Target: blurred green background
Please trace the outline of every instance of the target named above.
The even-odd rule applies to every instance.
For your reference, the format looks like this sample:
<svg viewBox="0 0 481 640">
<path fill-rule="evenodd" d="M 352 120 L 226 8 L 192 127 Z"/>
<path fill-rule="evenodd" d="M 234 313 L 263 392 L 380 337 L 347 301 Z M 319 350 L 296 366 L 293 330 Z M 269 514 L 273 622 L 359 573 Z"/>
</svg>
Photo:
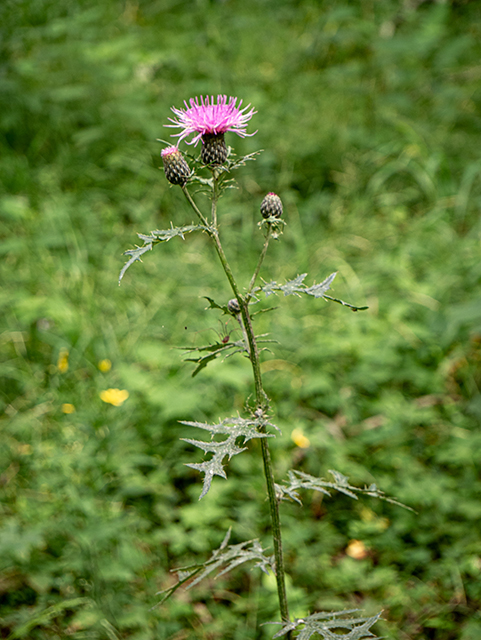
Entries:
<svg viewBox="0 0 481 640">
<path fill-rule="evenodd" d="M 478 640 L 481 636 L 481 481 L 479 476 L 481 399 L 481 222 L 481 5 L 478 1 L 209 0 L 3 0 L 0 7 L 0 181 L 1 267 L 0 625 L 2 638 L 175 640 L 271 638 L 274 627 L 258 625 L 278 618 L 274 583 L 248 568 L 177 595 L 158 609 L 156 592 L 172 583 L 171 568 L 206 559 L 232 525 L 234 543 L 254 537 L 269 545 L 269 522 L 257 442 L 229 465 L 227 482 L 217 477 L 208 496 L 198 504 L 202 476 L 183 465 L 202 458 L 179 437 L 200 437 L 178 420 L 216 420 L 239 412 L 252 389 L 248 362 L 238 357 L 211 365 L 196 378 L 176 347 L 211 342 L 226 320 L 205 309 L 204 294 L 224 305 L 230 295 L 206 236 L 194 235 L 158 247 L 128 271 L 119 289 L 117 282 L 123 251 L 136 245 L 136 233 L 193 222 L 179 189 L 170 188 L 161 171 L 159 155 L 171 106 L 197 95 L 224 93 L 252 103 L 258 111 L 248 128 L 259 133 L 244 140 L 227 135 L 238 154 L 264 149 L 263 155 L 238 173 L 239 190 L 228 192 L 221 204 L 222 232 L 233 268 L 245 287 L 263 241 L 257 227 L 261 198 L 271 189 L 283 197 L 287 229 L 270 249 L 261 276 L 280 281 L 308 271 L 308 285 L 338 271 L 332 295 L 370 308 L 361 314 L 315 299 L 269 298 L 260 307 L 279 306 L 256 325 L 280 342 L 264 357 L 265 383 L 283 434 L 271 444 L 279 480 L 291 466 L 325 478 L 333 467 L 360 485 L 373 483 L 417 510 L 417 514 L 367 498 L 303 496 L 304 506 L 281 506 L 291 614 L 299 617 L 315 610 L 361 607 L 368 614 L 385 611 L 377 633 L 398 640 Z M 128 400 L 116 402 L 109 388 L 128 391 Z M 300 448 L 300 432 L 311 444 Z"/>
</svg>

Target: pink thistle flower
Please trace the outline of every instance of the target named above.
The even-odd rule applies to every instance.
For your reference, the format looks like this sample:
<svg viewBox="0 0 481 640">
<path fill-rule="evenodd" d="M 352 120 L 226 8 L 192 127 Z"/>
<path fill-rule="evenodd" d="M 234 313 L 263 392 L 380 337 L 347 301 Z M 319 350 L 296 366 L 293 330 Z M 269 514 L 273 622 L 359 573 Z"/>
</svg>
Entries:
<svg viewBox="0 0 481 640">
<path fill-rule="evenodd" d="M 179 151 L 178 150 L 176 146 L 170 146 L 161 150 L 161 157 L 163 158 L 174 154 Z"/>
<path fill-rule="evenodd" d="M 256 112 L 253 107 L 249 110 L 250 104 L 242 109 L 242 99 L 237 106 L 237 98 L 224 95 L 217 95 L 217 105 L 213 96 L 200 97 L 200 104 L 197 97 L 189 100 L 190 106 L 184 101 L 185 109 L 171 108 L 177 119 L 169 118 L 172 123 L 163 126 L 184 129 L 179 133 L 171 135 L 178 138 L 177 145 L 191 134 L 198 134 L 186 143 L 196 145 L 204 135 L 212 135 L 216 136 L 231 130 L 242 138 L 253 135 L 257 132 L 249 134 L 245 130 L 247 123 Z"/>
</svg>

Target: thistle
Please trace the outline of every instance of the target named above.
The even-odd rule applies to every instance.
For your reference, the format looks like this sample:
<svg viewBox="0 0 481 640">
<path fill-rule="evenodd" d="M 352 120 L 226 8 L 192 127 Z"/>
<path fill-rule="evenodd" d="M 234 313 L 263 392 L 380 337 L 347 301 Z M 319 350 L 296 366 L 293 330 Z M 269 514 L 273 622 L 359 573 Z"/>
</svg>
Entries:
<svg viewBox="0 0 481 640">
<path fill-rule="evenodd" d="M 192 356 L 186 359 L 195 363 L 194 377 L 218 357 L 224 358 L 238 354 L 248 358 L 252 367 L 253 392 L 246 406 L 246 415 L 227 417 L 214 424 L 188 421 L 181 424 L 210 433 L 210 439 L 200 440 L 185 438 L 186 442 L 200 449 L 209 456 L 202 461 L 186 464 L 204 475 L 201 499 L 207 494 L 215 476 L 227 478 L 224 466 L 233 456 L 243 453 L 252 439 L 258 439 L 261 454 L 271 521 L 273 556 L 267 555 L 257 539 L 229 545 L 230 529 L 219 548 L 213 551 L 210 560 L 178 572 L 178 583 L 160 592 L 162 602 L 189 580 L 189 589 L 216 570 L 221 575 L 232 568 L 249 561 L 266 573 L 273 572 L 276 581 L 280 619 L 274 623 L 282 627 L 274 637 L 307 639 L 314 635 L 327 639 L 356 640 L 374 636 L 370 630 L 381 614 L 363 618 L 356 610 L 328 613 L 322 612 L 291 620 L 287 598 L 280 518 L 280 503 L 285 500 L 300 503 L 299 490 L 310 490 L 330 495 L 329 491 L 337 491 L 356 499 L 359 493 L 400 504 L 386 496 L 373 484 L 364 488 L 355 487 L 339 472 L 331 470 L 332 480 L 326 480 L 292 469 L 283 482 L 275 482 L 269 442 L 279 430 L 270 420 L 270 401 L 264 389 L 260 358 L 266 342 L 274 342 L 254 333 L 252 306 L 274 294 L 302 296 L 336 302 L 357 312 L 368 308 L 355 306 L 327 295 L 337 273 L 332 273 L 319 282 L 309 286 L 303 282 L 307 274 L 302 274 L 282 284 L 272 281 L 258 282 L 270 240 L 279 236 L 284 225 L 282 200 L 271 191 L 263 199 L 260 208 L 263 220 L 257 224 L 264 233 L 264 244 L 248 286 L 240 287 L 229 264 L 221 240 L 217 216 L 218 201 L 225 187 L 226 175 L 254 158 L 254 153 L 227 164 L 224 171 L 211 170 L 212 176 L 209 180 L 192 173 L 177 146 L 171 146 L 161 152 L 167 179 L 173 184 L 180 185 L 189 205 L 198 218 L 198 223 L 154 231 L 148 235 L 138 234 L 145 244 L 125 252 L 130 258 L 121 271 L 120 280 L 128 268 L 156 245 L 198 231 L 206 234 L 212 242 L 231 290 L 231 297 L 226 303 L 207 298 L 211 308 L 230 315 L 239 325 L 243 337 L 231 341 L 228 336 L 212 344 L 185 348 Z M 249 105 L 241 109 L 242 101 L 237 106 L 237 98 L 218 95 L 216 104 L 213 97 L 191 99 L 184 109 L 171 108 L 178 119 L 169 118 L 172 124 L 164 126 L 180 128 L 177 144 L 193 133 L 193 138 L 186 143 L 195 145 L 202 139 L 202 161 L 209 169 L 225 162 L 228 154 L 224 139 L 225 132 L 231 131 L 242 137 L 253 135 L 246 132 L 247 123 L 255 112 Z M 202 212 L 186 185 L 189 177 L 210 187 L 211 211 Z"/>
<path fill-rule="evenodd" d="M 216 104 L 213 96 L 209 96 L 197 98 L 189 100 L 190 106 L 184 101 L 185 109 L 172 108 L 173 113 L 177 116 L 177 119 L 169 118 L 172 123 L 164 126 L 174 128 L 181 128 L 182 132 L 172 135 L 179 138 L 177 145 L 191 134 L 197 134 L 190 140 L 185 143 L 195 145 L 202 139 L 201 159 L 203 163 L 215 166 L 223 164 L 226 160 L 228 155 L 228 150 L 225 143 L 224 134 L 229 130 L 241 137 L 252 136 L 256 132 L 248 134 L 246 130 L 247 123 L 256 112 L 250 105 L 241 109 L 242 100 L 237 104 L 237 98 L 218 95 Z"/>
</svg>

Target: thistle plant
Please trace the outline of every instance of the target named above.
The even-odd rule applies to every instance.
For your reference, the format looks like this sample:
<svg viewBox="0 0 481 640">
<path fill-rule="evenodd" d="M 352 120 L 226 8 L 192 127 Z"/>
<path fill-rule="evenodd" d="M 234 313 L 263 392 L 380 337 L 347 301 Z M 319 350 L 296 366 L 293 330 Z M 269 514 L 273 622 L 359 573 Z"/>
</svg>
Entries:
<svg viewBox="0 0 481 640">
<path fill-rule="evenodd" d="M 207 561 L 177 570 L 178 582 L 160 594 L 162 603 L 184 584 L 190 589 L 213 572 L 221 575 L 250 560 L 264 573 L 272 572 L 275 576 L 279 606 L 280 620 L 266 623 L 279 625 L 280 629 L 274 636 L 298 637 L 302 640 L 317 636 L 333 640 L 355 640 L 375 637 L 371 629 L 381 614 L 365 617 L 356 610 L 336 612 L 318 612 L 301 619 L 291 620 L 287 598 L 280 515 L 280 506 L 284 500 L 301 504 L 300 491 L 311 490 L 329 496 L 333 492 L 340 492 L 354 499 L 363 494 L 400 504 L 388 497 L 373 484 L 363 488 L 352 486 L 344 475 L 331 469 L 331 480 L 315 477 L 297 470 L 291 470 L 284 481 L 276 481 L 269 443 L 279 430 L 273 421 L 271 404 L 261 376 L 261 354 L 269 337 L 255 334 L 253 318 L 255 307 L 261 300 L 278 293 L 299 296 L 304 295 L 340 304 L 355 312 L 367 309 L 343 301 L 327 294 L 337 273 L 330 274 L 319 283 L 305 284 L 306 274 L 301 274 L 284 283 L 262 280 L 260 276 L 270 241 L 279 238 L 285 226 L 283 205 L 280 196 L 270 191 L 260 203 L 259 228 L 263 235 L 258 262 L 251 277 L 241 285 L 233 273 L 222 244 L 218 221 L 218 203 L 231 181 L 233 172 L 256 158 L 260 151 L 238 158 L 225 143 L 225 133 L 232 132 L 243 138 L 256 134 L 247 132 L 247 124 L 256 112 L 250 105 L 244 107 L 235 97 L 220 96 L 190 99 L 182 109 L 172 108 L 175 117 L 165 126 L 179 129 L 177 143 L 166 147 L 161 152 L 165 176 L 172 185 L 180 187 L 188 204 L 197 218 L 197 223 L 153 231 L 149 234 L 137 234 L 144 244 L 124 253 L 130 257 L 120 272 L 120 281 L 128 268 L 156 245 L 193 232 L 204 232 L 212 243 L 231 290 L 229 300 L 218 301 L 208 298 L 209 306 L 234 319 L 240 329 L 239 340 L 222 339 L 206 346 L 188 348 L 188 360 L 195 364 L 193 376 L 197 375 L 213 360 L 237 354 L 248 359 L 251 365 L 254 391 L 252 399 L 246 403 L 245 414 L 227 417 L 214 424 L 186 421 L 181 423 L 210 433 L 209 440 L 183 439 L 188 443 L 201 449 L 207 456 L 202 463 L 191 462 L 186 465 L 203 474 L 203 485 L 199 499 L 205 499 L 215 475 L 226 479 L 225 464 L 234 456 L 246 451 L 250 440 L 259 439 L 270 515 L 273 555 L 268 555 L 257 539 L 229 545 L 230 529 L 226 534 L 224 540 Z M 178 148 L 181 140 L 195 147 L 201 142 L 200 158 L 188 157 Z M 210 199 L 209 211 L 202 211 L 198 192 L 207 193 Z"/>
</svg>

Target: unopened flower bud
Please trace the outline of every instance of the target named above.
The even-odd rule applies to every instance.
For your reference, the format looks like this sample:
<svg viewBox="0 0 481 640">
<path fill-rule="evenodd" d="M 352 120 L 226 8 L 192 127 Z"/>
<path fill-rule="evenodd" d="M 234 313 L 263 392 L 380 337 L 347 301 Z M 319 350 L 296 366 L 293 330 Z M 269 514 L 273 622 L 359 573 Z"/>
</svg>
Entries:
<svg viewBox="0 0 481 640">
<path fill-rule="evenodd" d="M 181 152 L 175 146 L 171 146 L 162 150 L 161 155 L 165 173 L 167 179 L 171 184 L 184 186 L 191 174 L 190 169 Z"/>
<path fill-rule="evenodd" d="M 234 315 L 238 315 L 241 311 L 239 303 L 237 299 L 235 298 L 234 298 L 228 301 L 227 308 L 230 313 Z"/>
<path fill-rule="evenodd" d="M 227 160 L 228 152 L 225 142 L 224 133 L 214 134 L 207 133 L 202 136 L 202 144 L 201 159 L 204 165 L 221 165 Z"/>
<path fill-rule="evenodd" d="M 261 204 L 260 210 L 263 217 L 266 219 L 270 217 L 280 218 L 283 212 L 283 207 L 282 202 L 279 196 L 272 192 L 271 192 L 266 195 Z"/>
</svg>

